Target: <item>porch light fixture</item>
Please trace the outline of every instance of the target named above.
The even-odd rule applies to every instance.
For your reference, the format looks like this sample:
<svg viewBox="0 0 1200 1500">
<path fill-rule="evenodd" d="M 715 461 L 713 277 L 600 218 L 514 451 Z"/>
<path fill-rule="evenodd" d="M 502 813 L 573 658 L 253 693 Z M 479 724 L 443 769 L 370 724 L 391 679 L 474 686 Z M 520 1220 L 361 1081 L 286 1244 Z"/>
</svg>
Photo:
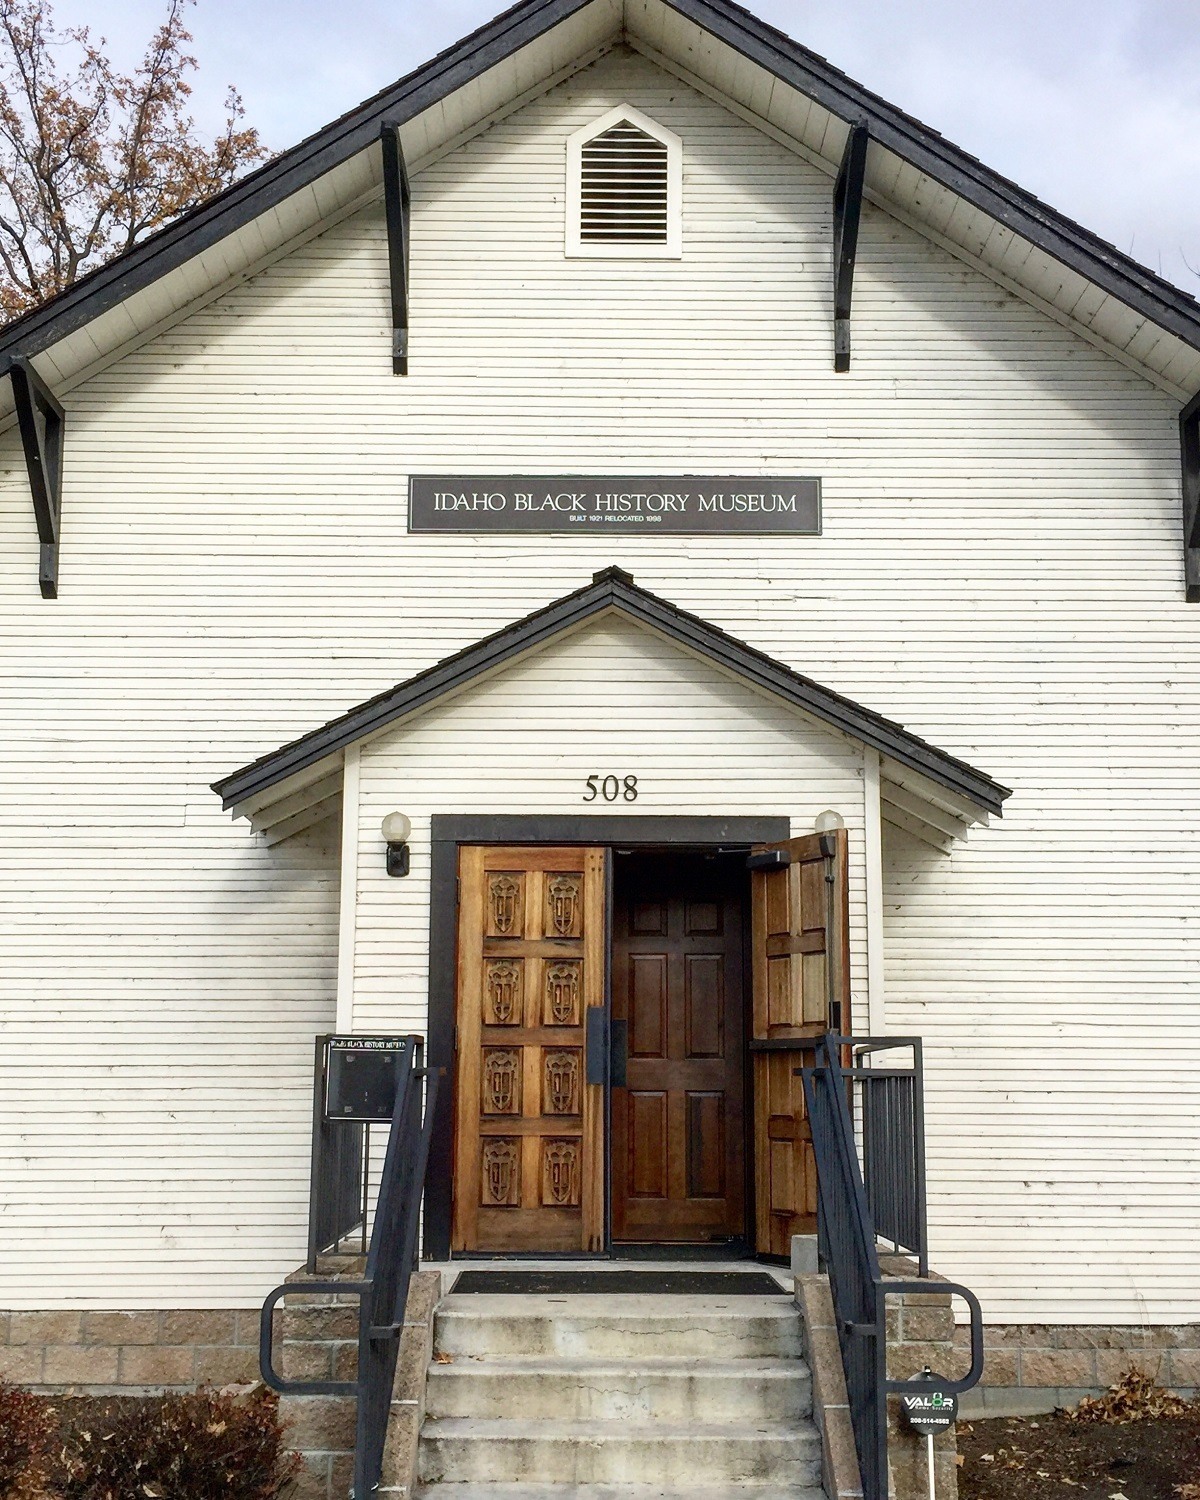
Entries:
<svg viewBox="0 0 1200 1500">
<path fill-rule="evenodd" d="M 410 869 L 410 850 L 407 842 L 411 832 L 411 821 L 407 815 L 394 810 L 383 819 L 382 834 L 387 846 L 386 857 L 386 869 L 388 876 L 399 877 L 408 876 Z"/>
<path fill-rule="evenodd" d="M 814 832 L 823 833 L 844 829 L 846 825 L 843 817 L 838 811 L 826 809 L 818 814 L 814 822 Z"/>
</svg>

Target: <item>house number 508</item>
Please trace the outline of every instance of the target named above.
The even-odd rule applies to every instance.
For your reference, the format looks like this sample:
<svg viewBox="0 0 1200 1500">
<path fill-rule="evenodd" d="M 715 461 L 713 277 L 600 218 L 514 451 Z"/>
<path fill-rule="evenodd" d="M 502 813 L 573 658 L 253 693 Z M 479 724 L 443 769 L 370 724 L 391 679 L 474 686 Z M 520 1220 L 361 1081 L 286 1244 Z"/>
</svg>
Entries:
<svg viewBox="0 0 1200 1500">
<path fill-rule="evenodd" d="M 612 775 L 591 775 L 586 780 L 586 789 L 582 800 L 590 802 L 601 798 L 607 802 L 622 800 L 629 802 L 636 801 L 638 796 L 638 779 L 636 775 L 627 775 L 622 778 Z"/>
</svg>

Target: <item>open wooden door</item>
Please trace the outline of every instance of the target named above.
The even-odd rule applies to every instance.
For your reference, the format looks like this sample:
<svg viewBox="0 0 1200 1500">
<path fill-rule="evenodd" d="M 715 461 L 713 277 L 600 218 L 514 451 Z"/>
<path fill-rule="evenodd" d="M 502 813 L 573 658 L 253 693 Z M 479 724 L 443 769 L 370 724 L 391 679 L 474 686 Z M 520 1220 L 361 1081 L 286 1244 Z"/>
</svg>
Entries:
<svg viewBox="0 0 1200 1500">
<path fill-rule="evenodd" d="M 813 1062 L 814 1052 L 802 1044 L 833 1029 L 848 1033 L 850 1022 L 847 837 L 844 829 L 757 847 L 751 856 L 753 1001 L 751 1050 L 753 1055 L 756 1246 L 759 1253 L 788 1257 L 791 1236 L 816 1231 L 816 1174 L 801 1080 L 794 1071 Z"/>
<path fill-rule="evenodd" d="M 463 847 L 460 857 L 453 1250 L 552 1252 L 601 1250 L 604 1237 L 604 1085 L 587 1083 L 587 1010 L 605 1006 L 606 850 L 595 848 Z"/>
</svg>

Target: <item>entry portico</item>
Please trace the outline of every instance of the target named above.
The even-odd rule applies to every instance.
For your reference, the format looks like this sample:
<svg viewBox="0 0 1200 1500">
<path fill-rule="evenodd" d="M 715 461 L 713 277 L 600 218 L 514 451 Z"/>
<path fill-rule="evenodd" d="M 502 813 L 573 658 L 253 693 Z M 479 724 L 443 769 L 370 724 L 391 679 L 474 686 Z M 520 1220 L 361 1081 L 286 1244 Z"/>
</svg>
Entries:
<svg viewBox="0 0 1200 1500">
<path fill-rule="evenodd" d="M 426 1218 L 426 1252 L 602 1252 L 627 1246 L 698 1244 L 784 1255 L 791 1235 L 814 1227 L 815 1187 L 796 1065 L 819 1034 L 869 1024 L 878 982 L 882 820 L 921 837 L 933 858 L 999 811 L 1009 791 L 978 770 L 639 587 L 627 573 L 608 568 L 586 585 L 214 785 L 229 808 L 279 843 L 341 809 L 343 858 L 339 1026 L 358 1031 L 407 1027 L 429 1035 L 431 1061 L 451 1071 L 435 1142 Z M 409 874 L 390 879 L 381 825 L 395 811 L 411 820 Z"/>
</svg>

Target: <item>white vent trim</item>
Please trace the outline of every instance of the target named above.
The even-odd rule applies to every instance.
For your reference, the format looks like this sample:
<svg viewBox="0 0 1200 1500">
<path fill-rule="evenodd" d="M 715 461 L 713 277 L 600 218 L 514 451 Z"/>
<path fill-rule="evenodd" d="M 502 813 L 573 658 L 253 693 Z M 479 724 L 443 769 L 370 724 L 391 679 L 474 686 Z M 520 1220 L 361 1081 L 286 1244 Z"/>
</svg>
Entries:
<svg viewBox="0 0 1200 1500">
<path fill-rule="evenodd" d="M 567 140 L 566 253 L 568 257 L 636 259 L 681 258 L 682 252 L 682 138 L 628 104 L 621 104 L 573 133 Z M 661 151 L 647 150 L 634 165 L 646 184 L 643 208 L 631 211 L 631 222 L 643 225 L 643 232 L 661 231 L 662 238 L 621 237 L 621 206 L 615 197 L 605 206 L 602 194 L 589 193 L 586 225 L 584 195 L 585 147 L 624 122 L 666 150 L 664 163 Z M 589 154 L 589 186 L 595 185 L 596 154 Z M 611 226 L 612 237 L 600 237 L 605 218 Z M 665 188 L 665 204 L 660 188 Z"/>
</svg>

